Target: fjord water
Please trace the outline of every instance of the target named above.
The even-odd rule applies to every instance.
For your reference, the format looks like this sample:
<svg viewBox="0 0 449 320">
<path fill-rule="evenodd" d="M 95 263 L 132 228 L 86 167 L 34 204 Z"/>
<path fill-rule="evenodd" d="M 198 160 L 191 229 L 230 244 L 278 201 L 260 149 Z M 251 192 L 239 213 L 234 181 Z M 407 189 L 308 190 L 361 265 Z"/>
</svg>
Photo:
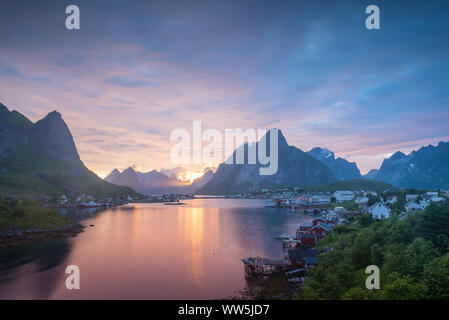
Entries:
<svg viewBox="0 0 449 320">
<path fill-rule="evenodd" d="M 261 200 L 219 199 L 195 199 L 184 201 L 187 205 L 171 206 L 160 204 L 131 204 L 94 213 L 90 211 L 79 211 L 66 213 L 73 219 L 88 227 L 75 237 L 25 245 L 12 248 L 0 249 L 0 299 L 215 299 L 239 296 L 245 288 L 251 289 L 245 279 L 242 258 L 246 256 L 260 256 L 280 258 L 285 255 L 280 241 L 273 238 L 286 233 L 293 234 L 300 223 L 311 221 L 310 217 L 284 209 L 264 208 L 269 202 Z M 77 265 L 80 269 L 80 290 L 68 290 L 65 285 L 66 277 L 65 270 L 68 265 Z"/>
</svg>

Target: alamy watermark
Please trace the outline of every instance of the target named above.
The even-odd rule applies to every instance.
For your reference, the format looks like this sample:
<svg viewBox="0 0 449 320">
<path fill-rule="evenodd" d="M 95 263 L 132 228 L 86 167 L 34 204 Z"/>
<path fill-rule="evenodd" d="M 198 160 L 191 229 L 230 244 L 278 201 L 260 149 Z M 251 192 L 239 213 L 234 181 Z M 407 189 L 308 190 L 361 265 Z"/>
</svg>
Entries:
<svg viewBox="0 0 449 320">
<path fill-rule="evenodd" d="M 70 5 L 66 7 L 66 14 L 70 14 L 69 15 L 66 19 L 65 25 L 68 30 L 79 30 L 80 28 L 80 10 L 78 6 L 76 5 Z"/>
<path fill-rule="evenodd" d="M 379 30 L 380 28 L 380 10 L 378 6 L 374 5 L 370 5 L 365 9 L 365 13 L 370 15 L 366 18 L 365 23 L 365 25 L 368 30 L 372 30 L 374 29 Z"/>
<path fill-rule="evenodd" d="M 80 288 L 80 270 L 78 266 L 74 265 L 70 265 L 66 267 L 65 273 L 70 275 L 66 278 L 65 284 L 67 289 L 70 290 L 79 290 Z"/>
<path fill-rule="evenodd" d="M 380 11 L 378 5 L 370 5 L 365 8 L 365 13 L 370 15 L 365 19 L 365 25 L 368 30 L 374 30 L 372 29 L 380 30 Z M 78 6 L 73 4 L 66 7 L 65 13 L 70 15 L 66 18 L 65 25 L 68 30 L 80 30 L 80 10 Z"/>
<path fill-rule="evenodd" d="M 272 129 L 268 130 L 264 129 L 225 129 L 224 134 L 220 131 L 216 129 L 207 129 L 203 131 L 201 125 L 201 121 L 195 120 L 193 124 L 192 136 L 189 131 L 183 128 L 179 128 L 172 131 L 170 135 L 170 141 L 178 142 L 171 148 L 170 155 L 170 159 L 172 163 L 177 165 L 184 164 L 197 164 L 222 163 L 223 161 L 227 164 L 260 164 L 259 175 L 275 175 L 278 169 L 278 129 Z M 203 142 L 209 142 L 204 147 Z M 235 157 L 232 155 L 235 149 Z"/>
<path fill-rule="evenodd" d="M 370 274 L 367 278 L 365 282 L 365 285 L 368 290 L 379 289 L 380 289 L 380 271 L 378 266 L 374 265 L 370 265 L 366 268 L 365 272 L 366 274 Z"/>
</svg>

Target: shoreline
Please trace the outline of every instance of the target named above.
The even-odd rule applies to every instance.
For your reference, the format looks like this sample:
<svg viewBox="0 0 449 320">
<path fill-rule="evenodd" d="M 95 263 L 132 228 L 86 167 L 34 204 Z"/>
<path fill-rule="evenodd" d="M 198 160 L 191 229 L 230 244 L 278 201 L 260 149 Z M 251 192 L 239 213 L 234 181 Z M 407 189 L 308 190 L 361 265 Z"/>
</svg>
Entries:
<svg viewBox="0 0 449 320">
<path fill-rule="evenodd" d="M 43 242 L 52 239 L 60 238 L 75 237 L 79 233 L 83 232 L 86 227 L 80 224 L 73 224 L 66 227 L 60 227 L 50 230 L 33 230 L 8 232 L 0 233 L 0 248 L 14 247 L 20 245 L 37 242 Z"/>
</svg>

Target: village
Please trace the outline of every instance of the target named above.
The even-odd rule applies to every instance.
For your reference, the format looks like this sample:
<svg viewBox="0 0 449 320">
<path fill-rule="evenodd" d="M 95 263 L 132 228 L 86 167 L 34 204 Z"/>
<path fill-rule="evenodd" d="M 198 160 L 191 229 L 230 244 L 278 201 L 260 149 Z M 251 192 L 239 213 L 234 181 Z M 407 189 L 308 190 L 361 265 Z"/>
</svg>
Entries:
<svg viewBox="0 0 449 320">
<path fill-rule="evenodd" d="M 276 272 L 284 272 L 287 282 L 299 288 L 307 277 L 307 272 L 318 265 L 320 256 L 326 254 L 334 248 L 326 247 L 317 248 L 318 241 L 325 238 L 336 226 L 355 219 L 359 216 L 367 215 L 377 220 L 388 219 L 393 215 L 398 215 L 399 219 L 403 219 L 411 212 L 423 210 L 433 202 L 441 202 L 449 198 L 449 190 L 429 191 L 422 190 L 386 191 L 379 193 L 375 191 L 348 191 L 322 192 L 314 194 L 304 193 L 297 193 L 291 189 L 285 188 L 274 191 L 265 190 L 257 193 L 257 197 L 266 198 L 267 194 L 271 194 L 273 204 L 268 207 L 290 210 L 296 212 L 309 215 L 314 217 L 311 223 L 299 225 L 294 235 L 285 234 L 278 236 L 275 240 L 281 240 L 283 249 L 286 254 L 281 258 L 249 257 L 242 259 L 247 278 L 257 277 L 266 278 Z M 252 198 L 254 194 L 241 196 Z"/>
<path fill-rule="evenodd" d="M 188 194 L 177 194 L 155 195 L 130 195 L 119 197 L 113 197 L 99 198 L 89 195 L 81 194 L 81 195 L 73 197 L 65 195 L 55 196 L 43 196 L 40 200 L 44 207 L 56 207 L 60 208 L 75 207 L 83 209 L 104 208 L 125 205 L 129 203 L 178 203 L 180 200 L 191 199 L 195 196 Z M 14 195 L 5 195 L 3 199 L 10 200 L 17 200 L 21 197 Z"/>
</svg>

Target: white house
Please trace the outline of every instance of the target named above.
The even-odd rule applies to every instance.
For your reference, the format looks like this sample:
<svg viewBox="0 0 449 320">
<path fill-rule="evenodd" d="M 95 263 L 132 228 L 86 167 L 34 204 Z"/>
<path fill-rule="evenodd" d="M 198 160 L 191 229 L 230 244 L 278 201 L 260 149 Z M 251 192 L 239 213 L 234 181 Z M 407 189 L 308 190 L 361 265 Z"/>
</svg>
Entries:
<svg viewBox="0 0 449 320">
<path fill-rule="evenodd" d="M 369 200 L 369 198 L 365 196 L 359 196 L 361 197 L 357 197 L 355 200 L 356 203 L 359 204 L 366 204 Z"/>
<path fill-rule="evenodd" d="M 331 198 L 330 196 L 322 195 L 315 195 L 310 198 L 310 203 L 313 204 L 329 204 L 331 202 Z"/>
<path fill-rule="evenodd" d="M 440 197 L 432 197 L 430 200 L 433 202 L 439 202 L 445 200 L 444 198 Z"/>
<path fill-rule="evenodd" d="M 371 215 L 372 213 L 373 218 L 378 219 L 388 219 L 390 216 L 390 209 L 385 206 L 384 204 L 380 203 L 376 203 L 368 208 L 368 211 Z"/>
<path fill-rule="evenodd" d="M 413 201 L 414 201 L 421 195 L 417 194 L 406 194 L 406 202 Z"/>
<path fill-rule="evenodd" d="M 429 201 L 422 200 L 419 202 L 419 207 L 420 205 L 421 209 L 425 209 L 429 204 Z"/>
<path fill-rule="evenodd" d="M 422 210 L 422 209 L 421 205 L 420 205 L 413 201 L 410 201 L 406 203 L 405 208 L 407 212 L 412 211 Z"/>
<path fill-rule="evenodd" d="M 58 201 L 59 204 L 66 204 L 68 201 L 68 199 L 66 195 L 62 195 Z"/>
<path fill-rule="evenodd" d="M 341 203 L 346 201 L 350 201 L 354 199 L 354 193 L 351 191 L 336 191 L 333 195 L 336 199 L 337 203 Z"/>
<path fill-rule="evenodd" d="M 393 204 L 397 202 L 397 197 L 395 195 L 391 195 L 387 197 L 387 203 L 392 204 Z"/>
<path fill-rule="evenodd" d="M 430 197 L 431 198 L 439 197 L 438 196 L 438 192 L 426 192 L 426 195 Z"/>
</svg>

